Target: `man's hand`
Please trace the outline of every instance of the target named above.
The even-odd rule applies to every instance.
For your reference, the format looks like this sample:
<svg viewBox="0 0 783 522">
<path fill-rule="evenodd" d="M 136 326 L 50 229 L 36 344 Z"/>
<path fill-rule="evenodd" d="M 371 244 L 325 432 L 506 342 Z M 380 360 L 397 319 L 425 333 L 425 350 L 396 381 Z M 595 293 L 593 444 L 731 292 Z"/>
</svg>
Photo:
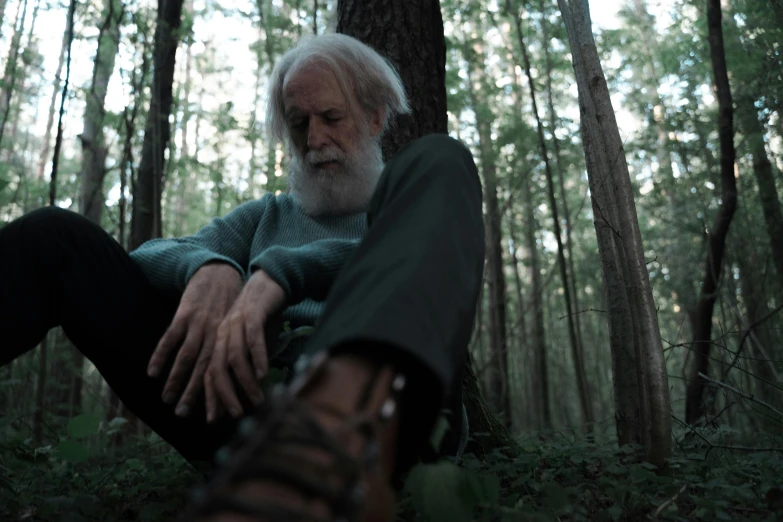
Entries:
<svg viewBox="0 0 783 522">
<path fill-rule="evenodd" d="M 172 405 L 185 389 L 175 411 L 178 416 L 187 416 L 195 400 L 203 385 L 203 377 L 210 359 L 217 335 L 217 329 L 242 290 L 243 279 L 239 272 L 230 265 L 223 263 L 203 265 L 192 277 L 181 298 L 179 306 L 170 326 L 161 339 L 149 362 L 148 373 L 151 377 L 157 376 L 173 352 L 177 351 L 176 359 L 163 391 L 163 401 Z"/>
<path fill-rule="evenodd" d="M 265 338 L 265 328 L 270 318 L 283 307 L 286 298 L 284 290 L 264 272 L 258 269 L 251 277 L 218 329 L 214 352 L 204 377 L 207 414 L 207 422 L 213 422 L 218 417 L 219 411 L 224 406 L 234 418 L 241 416 L 243 409 L 235 391 L 229 373 L 229 368 L 248 397 L 257 405 L 264 397 L 259 383 L 268 372 L 268 355 Z"/>
</svg>

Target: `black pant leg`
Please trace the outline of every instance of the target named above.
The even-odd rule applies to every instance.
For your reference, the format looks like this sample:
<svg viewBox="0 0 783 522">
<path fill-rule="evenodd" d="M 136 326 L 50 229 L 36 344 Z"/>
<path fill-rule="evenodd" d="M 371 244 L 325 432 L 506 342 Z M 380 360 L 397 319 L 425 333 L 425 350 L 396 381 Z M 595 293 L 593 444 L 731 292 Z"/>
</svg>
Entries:
<svg viewBox="0 0 783 522">
<path fill-rule="evenodd" d="M 178 304 L 179 296 L 163 294 L 150 284 L 140 269 L 116 241 L 101 228 L 78 214 L 51 207 L 30 213 L 0 229 L 0 364 L 4 364 L 35 346 L 50 328 L 60 325 L 73 343 L 97 368 L 129 409 L 190 460 L 208 460 L 233 429 L 233 422 L 210 426 L 205 423 L 202 404 L 189 419 L 180 419 L 173 414 L 173 406 L 162 403 L 161 394 L 165 378 L 151 379 L 146 376 L 146 366 L 157 343 L 169 324 Z"/>
<path fill-rule="evenodd" d="M 382 349 L 382 357 L 399 361 L 411 375 L 417 397 L 410 398 L 414 408 L 431 410 L 424 415 L 433 418 L 437 409 L 447 404 L 459 382 L 473 325 L 482 276 L 485 250 L 481 185 L 472 156 L 465 146 L 445 135 L 430 135 L 413 142 L 400 151 L 386 166 L 370 205 L 368 233 L 354 256 L 342 270 L 329 295 L 323 315 L 310 341 L 309 350 L 348 350 L 371 356 Z M 418 418 L 419 424 L 432 419 Z"/>
</svg>

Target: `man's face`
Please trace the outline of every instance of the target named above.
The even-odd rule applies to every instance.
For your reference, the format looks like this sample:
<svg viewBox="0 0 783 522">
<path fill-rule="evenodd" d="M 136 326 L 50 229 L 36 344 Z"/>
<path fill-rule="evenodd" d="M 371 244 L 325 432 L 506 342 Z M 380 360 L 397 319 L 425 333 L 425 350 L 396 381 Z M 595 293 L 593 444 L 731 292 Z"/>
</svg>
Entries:
<svg viewBox="0 0 783 522">
<path fill-rule="evenodd" d="M 377 137 L 382 127 L 382 111 L 369 116 L 359 109 L 357 102 L 344 95 L 334 74 L 326 68 L 316 65 L 307 65 L 287 78 L 283 90 L 284 110 L 290 137 L 291 159 L 289 178 L 291 193 L 311 215 L 334 215 L 364 211 L 383 166 Z"/>
</svg>

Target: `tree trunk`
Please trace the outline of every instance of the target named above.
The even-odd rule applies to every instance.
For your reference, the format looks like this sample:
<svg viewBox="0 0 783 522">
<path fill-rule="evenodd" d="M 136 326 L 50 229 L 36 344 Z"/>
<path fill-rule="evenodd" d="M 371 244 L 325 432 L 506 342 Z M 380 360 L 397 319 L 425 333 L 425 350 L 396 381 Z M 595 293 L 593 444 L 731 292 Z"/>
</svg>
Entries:
<svg viewBox="0 0 783 522">
<path fill-rule="evenodd" d="M 27 99 L 28 94 L 25 92 L 29 61 L 29 57 L 23 53 L 21 57 L 22 64 L 19 73 L 19 84 L 16 90 L 21 95 L 19 104 L 21 105 L 21 100 Z M 33 10 L 25 44 L 23 49 L 32 49 L 34 35 L 39 11 L 41 6 L 42 0 L 36 0 L 35 6 Z M 22 111 L 16 110 L 10 130 L 11 136 L 17 136 L 18 126 Z M 25 143 L 21 150 L 26 155 L 30 134 L 28 128 L 25 133 Z M 37 103 L 36 105 L 34 121 L 37 119 L 38 109 Z M 26 164 L 25 171 L 28 171 Z"/>
<path fill-rule="evenodd" d="M 71 53 L 74 36 L 74 19 L 76 4 L 76 0 L 70 0 L 68 15 L 66 25 L 67 42 L 66 69 L 66 75 L 62 90 L 58 118 L 58 126 L 53 156 L 49 192 L 49 205 L 54 206 L 56 198 L 57 180 L 60 150 L 62 143 L 63 125 L 63 121 L 70 78 Z"/>
<path fill-rule="evenodd" d="M 129 250 L 133 250 L 148 240 L 162 235 L 161 208 L 161 199 L 163 186 L 164 156 L 170 137 L 170 125 L 169 121 L 173 100 L 173 84 L 178 33 L 181 23 L 183 0 L 158 0 L 158 10 L 153 55 L 153 77 L 150 104 L 142 148 L 142 155 L 135 186 L 132 212 Z"/>
<path fill-rule="evenodd" d="M 384 136 L 383 147 L 387 158 L 409 141 L 429 133 L 447 133 L 445 71 L 445 42 L 442 17 L 438 0 L 413 3 L 405 3 L 394 0 L 339 0 L 337 8 L 337 32 L 350 35 L 370 45 L 392 62 L 399 71 L 405 87 L 411 98 L 412 114 L 400 116 L 393 124 L 394 131 Z M 480 455 L 499 447 L 517 448 L 515 441 L 487 408 L 480 393 L 470 357 L 467 357 L 464 375 L 464 399 L 472 432 L 489 434 L 468 449 Z"/>
<path fill-rule="evenodd" d="M 609 313 L 618 438 L 620 443 L 642 443 L 647 460 L 665 471 L 667 458 L 671 455 L 671 410 L 665 361 L 659 331 L 656 308 L 649 281 L 630 179 L 621 139 L 591 28 L 585 0 L 557 0 L 568 33 L 579 96 L 583 147 L 585 151 L 603 277 Z"/>
<path fill-rule="evenodd" d="M 487 265 L 490 360 L 488 379 L 489 400 L 496 412 L 504 412 L 504 423 L 507 427 L 511 426 L 508 363 L 508 338 L 506 330 L 506 289 L 503 265 L 503 254 L 501 212 L 498 197 L 497 167 L 495 161 L 496 153 L 493 148 L 491 122 L 495 120 L 491 110 L 481 97 L 479 90 L 484 88 L 486 81 L 483 72 L 484 57 L 479 43 L 465 42 L 464 48 L 465 58 L 476 69 L 468 70 L 467 77 L 470 88 L 469 97 L 476 120 L 478 135 L 479 157 L 484 188 Z"/>
<path fill-rule="evenodd" d="M 141 65 L 131 73 L 131 89 L 130 98 L 132 102 L 132 107 L 125 106 L 123 113 L 124 140 L 122 160 L 120 171 L 120 184 L 119 215 L 120 226 L 118 235 L 120 244 L 127 249 L 125 234 L 127 207 L 126 188 L 130 179 L 132 185 L 135 178 L 133 166 L 133 139 L 136 133 L 136 121 L 142 101 L 142 93 L 146 84 L 148 57 L 146 38 L 141 50 L 142 58 Z"/>
<path fill-rule="evenodd" d="M 39 346 L 39 353 L 38 370 L 36 394 L 36 405 L 33 423 L 33 432 L 36 443 L 43 443 L 43 423 L 45 414 L 46 400 L 46 391 L 47 369 L 48 364 L 47 359 L 48 343 L 51 332 L 47 332 Z"/>
<path fill-rule="evenodd" d="M 0 119 L 0 146 L 2 143 L 5 127 L 7 123 L 10 111 L 11 99 L 15 91 L 15 84 L 18 76 L 17 65 L 23 32 L 27 14 L 28 0 L 22 0 L 17 12 L 15 24 L 15 32 L 12 38 L 2 82 L 3 86 L 2 93 L 0 99 L 0 110 L 2 113 L 2 119 Z"/>
<path fill-rule="evenodd" d="M 189 37 L 186 44 L 184 70 L 183 98 L 181 102 L 183 113 L 181 124 L 180 161 L 180 167 L 182 171 L 178 175 L 176 206 L 174 214 L 174 237 L 181 237 L 186 217 L 186 207 L 187 188 L 189 180 L 194 178 L 194 174 L 191 170 L 190 150 L 188 142 L 189 133 L 188 129 L 192 115 L 190 104 L 190 98 L 192 83 L 191 77 L 193 57 L 192 46 L 192 37 Z M 256 139 L 252 136 L 249 180 L 249 189 L 252 193 L 253 185 L 252 181 L 255 170 L 255 149 Z M 187 0 L 186 11 L 192 15 L 194 11 L 193 0 Z M 254 109 L 252 122 L 253 128 L 252 132 L 255 132 L 256 113 Z M 256 87 L 256 97 L 258 92 L 258 81 Z"/>
<path fill-rule="evenodd" d="M 529 267 L 531 287 L 531 302 L 533 317 L 532 335 L 529 344 L 533 360 L 532 371 L 529 371 L 535 400 L 533 406 L 536 410 L 536 428 L 546 431 L 552 429 L 552 420 L 549 389 L 549 370 L 546 337 L 546 330 L 544 320 L 543 287 L 540 268 L 539 247 L 536 242 L 536 231 L 541 229 L 535 217 L 534 195 L 531 172 L 524 171 L 520 172 L 520 192 L 522 197 L 524 242 L 529 256 Z M 512 95 L 514 107 L 514 117 L 517 128 L 523 128 L 521 82 L 513 68 L 508 74 L 513 74 Z M 518 152 L 517 163 L 521 163 L 524 158 L 523 152 Z"/>
<path fill-rule="evenodd" d="M 726 64 L 722 30 L 722 17 L 720 0 L 707 0 L 707 14 L 708 36 L 715 87 L 719 107 L 718 130 L 720 143 L 721 201 L 712 230 L 708 232 L 707 256 L 700 296 L 694 315 L 693 347 L 694 357 L 686 395 L 686 422 L 693 424 L 703 416 L 704 410 L 702 399 L 706 381 L 698 374 L 708 375 L 713 311 L 717 296 L 725 249 L 725 242 L 737 204 L 736 180 L 734 175 L 735 159 L 732 97 Z"/>
<path fill-rule="evenodd" d="M 123 7 L 118 0 L 109 0 L 104 11 L 104 20 L 99 31 L 91 83 L 86 95 L 83 129 L 80 138 L 82 149 L 82 161 L 80 203 L 80 213 L 100 226 L 105 199 L 103 191 L 103 184 L 105 173 L 106 148 L 104 142 L 105 100 L 109 82 L 114 70 L 115 60 L 119 48 L 120 24 L 123 13 Z"/>
<path fill-rule="evenodd" d="M 439 0 L 426 0 L 418 2 L 401 2 L 397 0 L 339 0 L 337 7 L 337 32 L 350 35 L 369 45 L 391 61 L 400 73 L 413 110 L 411 114 L 399 116 L 392 126 L 394 131 L 386 134 L 383 140 L 384 157 L 389 158 L 406 143 L 426 134 L 447 132 L 446 90 L 445 83 L 445 41 Z"/>
<path fill-rule="evenodd" d="M 517 330 L 515 337 L 519 343 L 516 352 L 520 358 L 524 358 L 530 352 L 528 344 L 529 336 L 526 321 L 527 308 L 525 302 L 519 268 L 520 259 L 516 256 L 519 249 L 518 234 L 516 234 L 515 217 L 510 209 L 507 214 L 508 232 L 513 247 L 511 253 L 511 267 L 513 271 L 517 305 L 516 316 L 516 322 L 514 326 Z M 540 404 L 541 398 L 537 391 L 532 389 L 532 386 L 528 386 L 529 389 L 525 396 L 530 397 L 530 404 Z M 525 408 L 525 414 L 524 421 L 518 424 L 527 427 L 537 423 L 530 422 L 533 416 L 529 410 L 532 408 Z M 525 371 L 530 367 L 526 364 L 521 364 L 518 366 L 520 375 L 524 375 Z M 509 368 L 513 367 L 509 359 Z M 512 332 L 508 332 L 510 340 Z M 522 380 L 527 383 L 528 380 Z M 535 416 L 537 419 L 537 411 Z"/>
<path fill-rule="evenodd" d="M 60 78 L 65 60 L 66 51 L 68 40 L 67 36 L 68 30 L 67 27 L 64 33 L 53 84 L 52 93 L 48 112 L 46 128 L 43 140 L 42 149 L 38 165 L 37 174 L 37 180 L 43 180 L 45 168 L 48 161 L 51 139 L 51 133 L 54 121 L 57 95 L 60 88 Z"/>
<path fill-rule="evenodd" d="M 758 188 L 761 205 L 764 217 L 772 254 L 772 259 L 778 276 L 779 288 L 783 288 L 783 214 L 778 196 L 772 165 L 768 157 L 764 140 L 764 129 L 758 118 L 757 111 L 751 98 L 743 99 L 739 114 L 741 119 L 740 123 L 753 156 L 753 168 Z"/>
<path fill-rule="evenodd" d="M 571 285 L 571 292 L 573 305 L 575 326 L 578 346 L 583 347 L 579 296 L 573 257 L 572 222 L 565 190 L 565 178 L 566 172 L 562 165 L 561 156 L 560 141 L 556 134 L 558 118 L 554 107 L 552 83 L 552 62 L 549 50 L 550 42 L 547 17 L 543 0 L 539 0 L 539 9 L 542 14 L 541 24 L 543 48 L 545 56 L 545 78 L 547 94 L 547 107 L 552 137 L 553 149 L 558 177 L 559 192 L 563 211 L 563 218 L 566 228 L 566 246 L 568 266 L 568 279 Z"/>
<path fill-rule="evenodd" d="M 103 189 L 105 170 L 106 149 L 104 139 L 105 102 L 109 81 L 114 70 L 116 56 L 119 48 L 120 32 L 120 25 L 124 12 L 122 4 L 117 0 L 109 0 L 104 11 L 104 19 L 99 31 L 91 83 L 87 92 L 83 122 L 83 130 L 80 136 L 82 151 L 82 164 L 79 209 L 81 214 L 100 226 L 105 200 Z M 82 371 L 84 358 L 81 353 L 71 347 L 73 369 L 70 399 L 72 411 L 78 411 L 81 403 L 82 389 Z"/>
<path fill-rule="evenodd" d="M 0 0 L 0 37 L 2 34 L 2 25 L 4 21 L 5 10 L 7 6 L 7 0 Z"/>
<path fill-rule="evenodd" d="M 593 430 L 594 415 L 584 365 L 584 357 L 578 339 L 574 317 L 578 311 L 572 307 L 571 296 L 571 287 L 569 281 L 557 205 L 555 197 L 554 184 L 542 123 L 538 111 L 535 88 L 533 81 L 530 62 L 522 32 L 520 17 L 510 12 L 509 0 L 506 5 L 509 16 L 513 17 L 516 26 L 518 39 L 529 87 L 533 113 L 537 124 L 537 133 L 541 155 L 544 162 L 548 199 L 553 221 L 554 234 L 557 245 L 557 259 L 565 299 L 568 335 L 571 346 L 572 355 L 580 400 L 583 427 L 589 431 Z"/>
</svg>

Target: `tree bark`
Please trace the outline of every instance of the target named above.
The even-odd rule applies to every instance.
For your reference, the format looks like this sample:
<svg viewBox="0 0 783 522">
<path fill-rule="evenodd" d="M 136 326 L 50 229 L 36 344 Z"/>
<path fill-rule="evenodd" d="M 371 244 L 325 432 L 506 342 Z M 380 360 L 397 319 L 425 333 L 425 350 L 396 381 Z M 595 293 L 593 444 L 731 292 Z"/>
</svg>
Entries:
<svg viewBox="0 0 783 522">
<path fill-rule="evenodd" d="M 484 184 L 486 243 L 487 241 L 487 277 L 488 281 L 490 350 L 491 366 L 494 370 L 489 372 L 489 381 L 490 397 L 496 412 L 504 412 L 504 423 L 508 428 L 511 424 L 511 415 L 508 364 L 508 338 L 506 330 L 506 289 L 502 255 L 503 251 L 500 207 L 497 194 L 498 186 L 495 153 L 492 146 L 490 122 L 493 118 L 486 105 L 478 101 L 478 93 L 471 91 L 479 138 L 479 155 Z M 468 62 L 482 64 L 481 55 L 477 53 Z"/>
<path fill-rule="evenodd" d="M 773 261 L 778 277 L 779 288 L 783 288 L 783 214 L 778 196 L 772 165 L 767 154 L 764 139 L 764 129 L 758 118 L 757 111 L 751 98 L 743 99 L 739 114 L 741 119 L 740 124 L 743 130 L 753 157 L 753 169 L 758 187 L 759 197 L 766 226 Z"/>
<path fill-rule="evenodd" d="M 584 358 L 577 334 L 574 318 L 577 312 L 572 306 L 571 297 L 571 288 L 565 256 L 557 204 L 555 197 L 553 174 L 551 169 L 542 122 L 538 112 L 535 87 L 532 76 L 530 61 L 522 32 L 520 17 L 516 14 L 511 14 L 510 4 L 508 0 L 506 5 L 508 15 L 513 17 L 517 31 L 518 41 L 522 55 L 524 68 L 528 82 L 533 113 L 537 124 L 537 132 L 540 152 L 544 163 L 548 200 L 553 221 L 554 234 L 557 245 L 557 260 L 565 299 L 568 335 L 570 342 L 580 400 L 583 427 L 589 431 L 593 430 L 594 415 L 584 364 Z"/>
<path fill-rule="evenodd" d="M 532 334 L 529 344 L 532 354 L 533 363 L 530 375 L 535 401 L 533 406 L 536 410 L 536 428 L 547 431 L 552 428 L 552 419 L 549 389 L 549 368 L 544 318 L 543 285 L 540 266 L 539 247 L 536 242 L 536 233 L 540 228 L 535 216 L 535 208 L 532 176 L 532 172 L 524 171 L 520 173 L 520 192 L 522 197 L 524 242 L 529 256 L 529 266 L 531 293 L 531 302 L 533 318 Z M 525 125 L 522 119 L 522 107 L 521 80 L 512 68 L 513 77 L 512 91 L 515 125 L 521 129 Z M 524 156 L 520 149 L 517 162 L 522 163 Z"/>
<path fill-rule="evenodd" d="M 707 256 L 699 300 L 694 315 L 693 349 L 694 356 L 686 394 L 686 422 L 693 424 L 703 416 L 704 410 L 702 399 L 706 381 L 699 374 L 708 375 L 713 312 L 718 293 L 718 289 L 725 251 L 725 244 L 731 222 L 737 206 L 737 192 L 734 172 L 735 158 L 732 98 L 726 64 L 722 30 L 722 16 L 720 0 L 707 0 L 707 14 L 708 36 L 715 88 L 719 107 L 718 130 L 720 145 L 721 201 L 712 230 L 707 233 Z"/>
<path fill-rule="evenodd" d="M 43 144 L 37 171 L 37 179 L 41 181 L 44 177 L 44 173 L 49 154 L 51 141 L 51 133 L 54 122 L 57 95 L 60 89 L 60 79 L 64 63 L 68 41 L 68 30 L 67 27 L 64 33 L 53 84 L 52 93 L 48 112 L 46 128 L 43 140 Z"/>
<path fill-rule="evenodd" d="M 29 62 L 29 56 L 23 52 L 21 58 L 22 65 L 18 73 L 19 79 L 19 84 L 16 90 L 20 95 L 21 100 L 25 100 L 28 95 L 25 91 Z M 35 33 L 36 24 L 42 1 L 43 0 L 36 0 L 35 6 L 33 10 L 25 44 L 23 49 L 32 49 Z M 22 111 L 16 109 L 10 130 L 11 136 L 17 136 L 18 126 Z M 25 133 L 25 137 L 24 144 L 21 150 L 26 154 L 30 134 L 28 128 Z M 37 119 L 38 107 L 36 103 L 35 115 L 34 120 Z M 27 167 L 25 164 L 25 169 L 27 172 Z"/>
<path fill-rule="evenodd" d="M 47 361 L 48 343 L 51 332 L 47 332 L 39 346 L 39 357 L 37 374 L 36 401 L 36 405 L 33 423 L 33 428 L 34 440 L 38 443 L 43 442 L 43 423 L 45 414 L 46 400 L 46 387 L 48 362 Z"/>
<path fill-rule="evenodd" d="M 392 155 L 409 141 L 429 133 L 447 133 L 445 70 L 445 42 L 442 17 L 438 0 L 408 3 L 391 0 L 339 0 L 337 8 L 337 31 L 355 37 L 374 48 L 388 59 L 398 70 L 411 100 L 412 114 L 398 117 L 394 123 L 393 130 L 384 137 L 383 144 L 385 157 Z M 487 433 L 486 437 L 476 437 L 467 450 L 481 456 L 495 448 L 506 447 L 513 451 L 517 446 L 510 434 L 487 408 L 480 393 L 469 355 L 463 377 L 464 400 L 472 433 Z"/>
<path fill-rule="evenodd" d="M 80 213 L 100 226 L 105 199 L 103 191 L 103 184 L 105 173 L 106 148 L 104 142 L 105 101 L 109 82 L 114 70 L 116 56 L 119 48 L 120 30 L 120 23 L 124 13 L 124 8 L 118 0 L 108 0 L 104 13 L 104 21 L 99 29 L 98 40 L 91 82 L 86 95 L 83 129 L 80 138 L 82 149 L 82 161 L 80 203 Z"/>
<path fill-rule="evenodd" d="M 74 37 L 74 19 L 76 4 L 76 0 L 71 0 L 70 2 L 66 26 L 67 39 L 66 70 L 66 75 L 62 90 L 58 118 L 58 128 L 55 143 L 50 180 L 49 195 L 49 205 L 55 205 L 57 184 L 57 179 L 60 151 L 62 143 L 64 113 L 70 79 L 71 50 Z"/>
<path fill-rule="evenodd" d="M 170 137 L 170 126 L 169 119 L 173 102 L 173 84 L 178 33 L 181 23 L 183 0 L 158 0 L 158 8 L 153 55 L 153 77 L 150 104 L 142 148 L 142 154 L 134 191 L 129 245 L 129 249 L 133 250 L 148 240 L 162 235 L 161 209 L 161 199 L 163 186 L 164 156 Z"/>
<path fill-rule="evenodd" d="M 28 0 L 22 0 L 17 13 L 15 24 L 15 32 L 12 38 L 2 82 L 3 86 L 2 93 L 0 100 L 0 111 L 2 111 L 2 118 L 0 121 L 0 146 L 2 143 L 5 127 L 7 123 L 10 111 L 11 99 L 15 91 L 15 85 L 18 75 L 17 64 L 26 17 L 28 4 Z"/>
<path fill-rule="evenodd" d="M 579 96 L 583 147 L 585 151 L 603 277 L 609 313 L 618 438 L 620 443 L 642 443 L 646 459 L 664 472 L 667 467 L 666 459 L 671 455 L 671 411 L 665 362 L 658 325 L 656 308 L 649 281 L 628 168 L 607 85 L 591 29 L 585 0 L 557 0 L 568 33 Z"/>
<path fill-rule="evenodd" d="M 574 263 L 572 232 L 573 231 L 572 222 L 565 190 L 565 178 L 566 172 L 562 165 L 561 156 L 560 141 L 557 137 L 556 132 L 558 118 L 554 107 L 552 83 L 552 59 L 549 51 L 550 45 L 547 16 L 543 0 L 539 0 L 539 9 L 542 14 L 541 24 L 543 48 L 545 56 L 545 77 L 547 96 L 547 109 L 551 130 L 556 169 L 558 174 L 558 183 L 563 212 L 563 218 L 566 228 L 566 244 L 569 278 L 571 289 L 576 333 L 578 346 L 583 347 L 579 296 Z"/>
<path fill-rule="evenodd" d="M 432 133 L 447 133 L 447 121 L 445 75 L 446 50 L 439 0 L 426 0 L 418 2 L 401 2 L 397 0 L 339 0 L 337 8 L 337 32 L 350 35 L 373 47 L 397 67 L 411 102 L 412 114 L 399 116 L 393 124 L 393 132 L 387 133 L 383 140 L 384 157 L 389 158 L 405 144 L 420 136 Z"/>
</svg>

